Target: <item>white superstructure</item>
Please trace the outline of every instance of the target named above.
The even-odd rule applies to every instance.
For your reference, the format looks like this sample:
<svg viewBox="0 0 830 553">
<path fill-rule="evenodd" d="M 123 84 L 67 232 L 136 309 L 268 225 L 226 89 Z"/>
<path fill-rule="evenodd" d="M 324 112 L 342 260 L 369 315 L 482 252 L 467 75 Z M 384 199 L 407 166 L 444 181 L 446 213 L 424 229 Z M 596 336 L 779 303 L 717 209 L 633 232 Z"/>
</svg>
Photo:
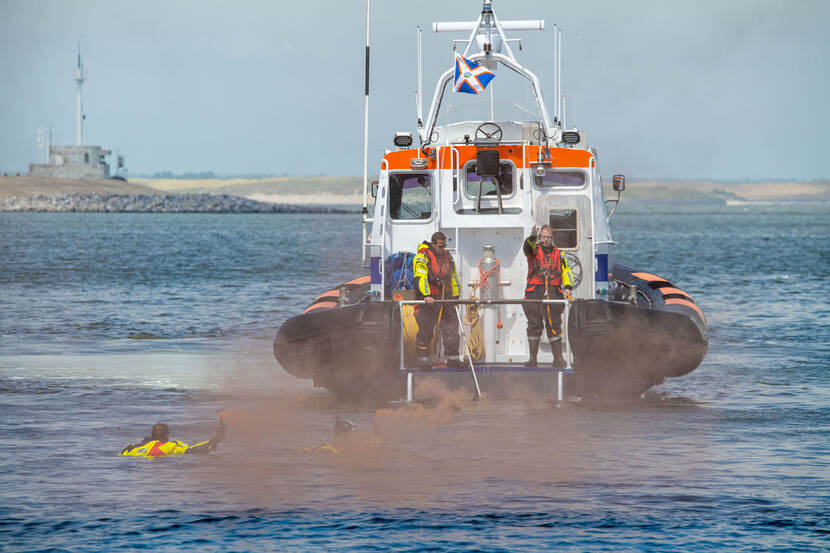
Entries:
<svg viewBox="0 0 830 553">
<path fill-rule="evenodd" d="M 462 56 L 496 73 L 492 87 L 502 87 L 503 74 L 513 75 L 530 90 L 535 111 L 525 120 L 487 119 L 452 121 L 442 111 L 453 93 L 454 67 L 439 76 L 429 111 L 415 138 L 421 143 L 416 147 L 409 133 L 398 133 L 395 138 L 396 149 L 385 154 L 380 166 L 374 213 L 364 247 L 370 264 L 373 300 L 389 300 L 394 293 L 385 273 L 388 258 L 398 252 L 414 252 L 421 241 L 428 240 L 435 231 L 443 231 L 456 262 L 463 289 L 462 299 L 474 292 L 479 297 L 480 266 L 485 246 L 492 248 L 500 265 L 498 299 L 522 299 L 528 270 L 521 243 L 535 225 L 551 224 L 555 231 L 554 240 L 568 261 L 577 280 L 573 296 L 584 299 L 605 298 L 608 290 L 609 251 L 612 241 L 596 152 L 586 147 L 584 133 L 563 129 L 560 121 L 549 117 L 537 75 L 519 63 L 511 46 L 518 41 L 505 35 L 506 30 L 543 30 L 544 21 L 500 22 L 486 0 L 476 22 L 434 23 L 434 31 L 469 32 Z M 484 319 L 486 362 L 513 363 L 527 359 L 526 322 L 520 305 L 486 306 Z M 493 88 L 485 91 L 484 113 L 494 113 Z M 486 170 L 487 161 L 495 158 L 499 159 L 495 171 Z M 543 346 L 541 360 L 551 353 Z"/>
</svg>

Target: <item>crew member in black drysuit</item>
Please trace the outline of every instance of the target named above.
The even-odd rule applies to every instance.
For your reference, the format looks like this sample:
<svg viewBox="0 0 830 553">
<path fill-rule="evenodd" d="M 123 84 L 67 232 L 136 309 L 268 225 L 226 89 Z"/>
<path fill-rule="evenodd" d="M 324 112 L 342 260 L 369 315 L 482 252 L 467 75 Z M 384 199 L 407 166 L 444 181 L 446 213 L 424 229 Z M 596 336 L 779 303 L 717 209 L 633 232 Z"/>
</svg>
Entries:
<svg viewBox="0 0 830 553">
<path fill-rule="evenodd" d="M 537 227 L 534 225 L 530 236 L 524 241 L 523 250 L 528 262 L 528 272 L 525 299 L 564 299 L 563 290 L 569 299 L 572 288 L 572 277 L 567 262 L 553 242 L 553 228 L 549 225 L 544 225 L 539 232 L 537 244 Z M 562 353 L 561 330 L 561 315 L 564 309 L 562 304 L 523 303 L 523 308 L 527 321 L 527 333 L 530 351 L 530 359 L 524 364 L 529 367 L 537 367 L 537 358 L 543 326 L 546 327 L 554 357 L 552 365 L 555 368 L 565 368 L 565 363 Z"/>
</svg>

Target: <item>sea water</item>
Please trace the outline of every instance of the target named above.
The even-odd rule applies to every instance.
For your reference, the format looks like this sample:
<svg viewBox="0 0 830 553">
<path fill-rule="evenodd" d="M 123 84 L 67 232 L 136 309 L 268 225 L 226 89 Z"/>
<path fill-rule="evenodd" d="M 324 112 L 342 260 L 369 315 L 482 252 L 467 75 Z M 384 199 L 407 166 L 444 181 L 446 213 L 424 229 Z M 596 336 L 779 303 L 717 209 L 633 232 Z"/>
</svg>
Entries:
<svg viewBox="0 0 830 553">
<path fill-rule="evenodd" d="M 324 290 L 364 273 L 359 256 L 360 215 L 45 214 L 0 212 L 0 551 L 111 551 L 135 549 L 221 551 L 827 551 L 830 547 L 830 205 L 798 202 L 760 205 L 624 203 L 613 219 L 620 260 L 668 278 L 695 298 L 709 320 L 710 350 L 699 369 L 627 402 L 472 400 L 451 392 L 423 405 L 347 405 L 280 370 L 270 352 L 276 328 Z M 228 436 L 214 454 L 155 460 L 118 457 L 121 448 L 144 437 L 154 422 L 169 422 L 173 437 L 190 443 L 213 436 L 219 412 L 226 412 Z M 331 440 L 334 417 L 350 418 L 365 437 L 378 431 L 383 443 L 332 456 L 298 452 Z"/>
</svg>

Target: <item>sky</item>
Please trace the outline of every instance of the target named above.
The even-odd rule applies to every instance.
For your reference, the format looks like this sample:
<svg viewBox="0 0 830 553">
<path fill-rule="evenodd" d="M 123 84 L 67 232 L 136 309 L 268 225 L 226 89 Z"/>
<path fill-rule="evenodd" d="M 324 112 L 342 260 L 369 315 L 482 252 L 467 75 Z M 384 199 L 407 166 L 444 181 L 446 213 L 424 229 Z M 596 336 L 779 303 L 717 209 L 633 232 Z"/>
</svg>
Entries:
<svg viewBox="0 0 830 553">
<path fill-rule="evenodd" d="M 363 171 L 365 0 L 248 1 L 174 0 L 0 0 L 0 172 L 26 174 L 29 163 L 38 161 L 37 129 L 52 130 L 53 144 L 74 144 L 76 84 L 73 77 L 79 41 L 88 77 L 84 83 L 84 141 L 124 154 L 130 175 L 213 171 L 218 175 L 361 175 Z M 547 0 L 493 0 L 499 19 L 545 19 L 545 31 L 507 33 L 524 41 L 516 58 L 539 76 L 547 105 L 554 105 L 553 24 L 563 27 L 563 90 L 567 98 L 566 125 L 579 127 L 598 151 L 602 174 L 625 173 L 629 179 L 813 180 L 830 178 L 830 34 L 829 0 L 698 0 L 690 3 L 664 0 L 586 0 L 578 3 Z M 417 25 L 423 28 L 423 80 L 426 111 L 438 76 L 453 64 L 452 40 L 465 34 L 432 33 L 432 21 L 474 21 L 481 8 L 479 0 L 373 0 L 371 7 L 371 47 L 369 171 L 376 174 L 384 149 L 391 149 L 395 131 L 416 131 Z"/>
</svg>

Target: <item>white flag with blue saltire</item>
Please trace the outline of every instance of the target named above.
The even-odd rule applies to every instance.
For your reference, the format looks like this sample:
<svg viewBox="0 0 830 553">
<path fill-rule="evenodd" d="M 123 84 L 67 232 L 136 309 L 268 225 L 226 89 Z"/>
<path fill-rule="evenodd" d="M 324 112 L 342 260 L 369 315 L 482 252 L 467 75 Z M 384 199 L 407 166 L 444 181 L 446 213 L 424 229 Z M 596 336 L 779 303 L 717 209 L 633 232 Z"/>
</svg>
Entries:
<svg viewBox="0 0 830 553">
<path fill-rule="evenodd" d="M 455 72 L 454 91 L 472 94 L 478 94 L 482 93 L 489 83 L 495 77 L 494 73 L 474 62 L 465 58 L 456 52 L 455 57 Z"/>
</svg>

